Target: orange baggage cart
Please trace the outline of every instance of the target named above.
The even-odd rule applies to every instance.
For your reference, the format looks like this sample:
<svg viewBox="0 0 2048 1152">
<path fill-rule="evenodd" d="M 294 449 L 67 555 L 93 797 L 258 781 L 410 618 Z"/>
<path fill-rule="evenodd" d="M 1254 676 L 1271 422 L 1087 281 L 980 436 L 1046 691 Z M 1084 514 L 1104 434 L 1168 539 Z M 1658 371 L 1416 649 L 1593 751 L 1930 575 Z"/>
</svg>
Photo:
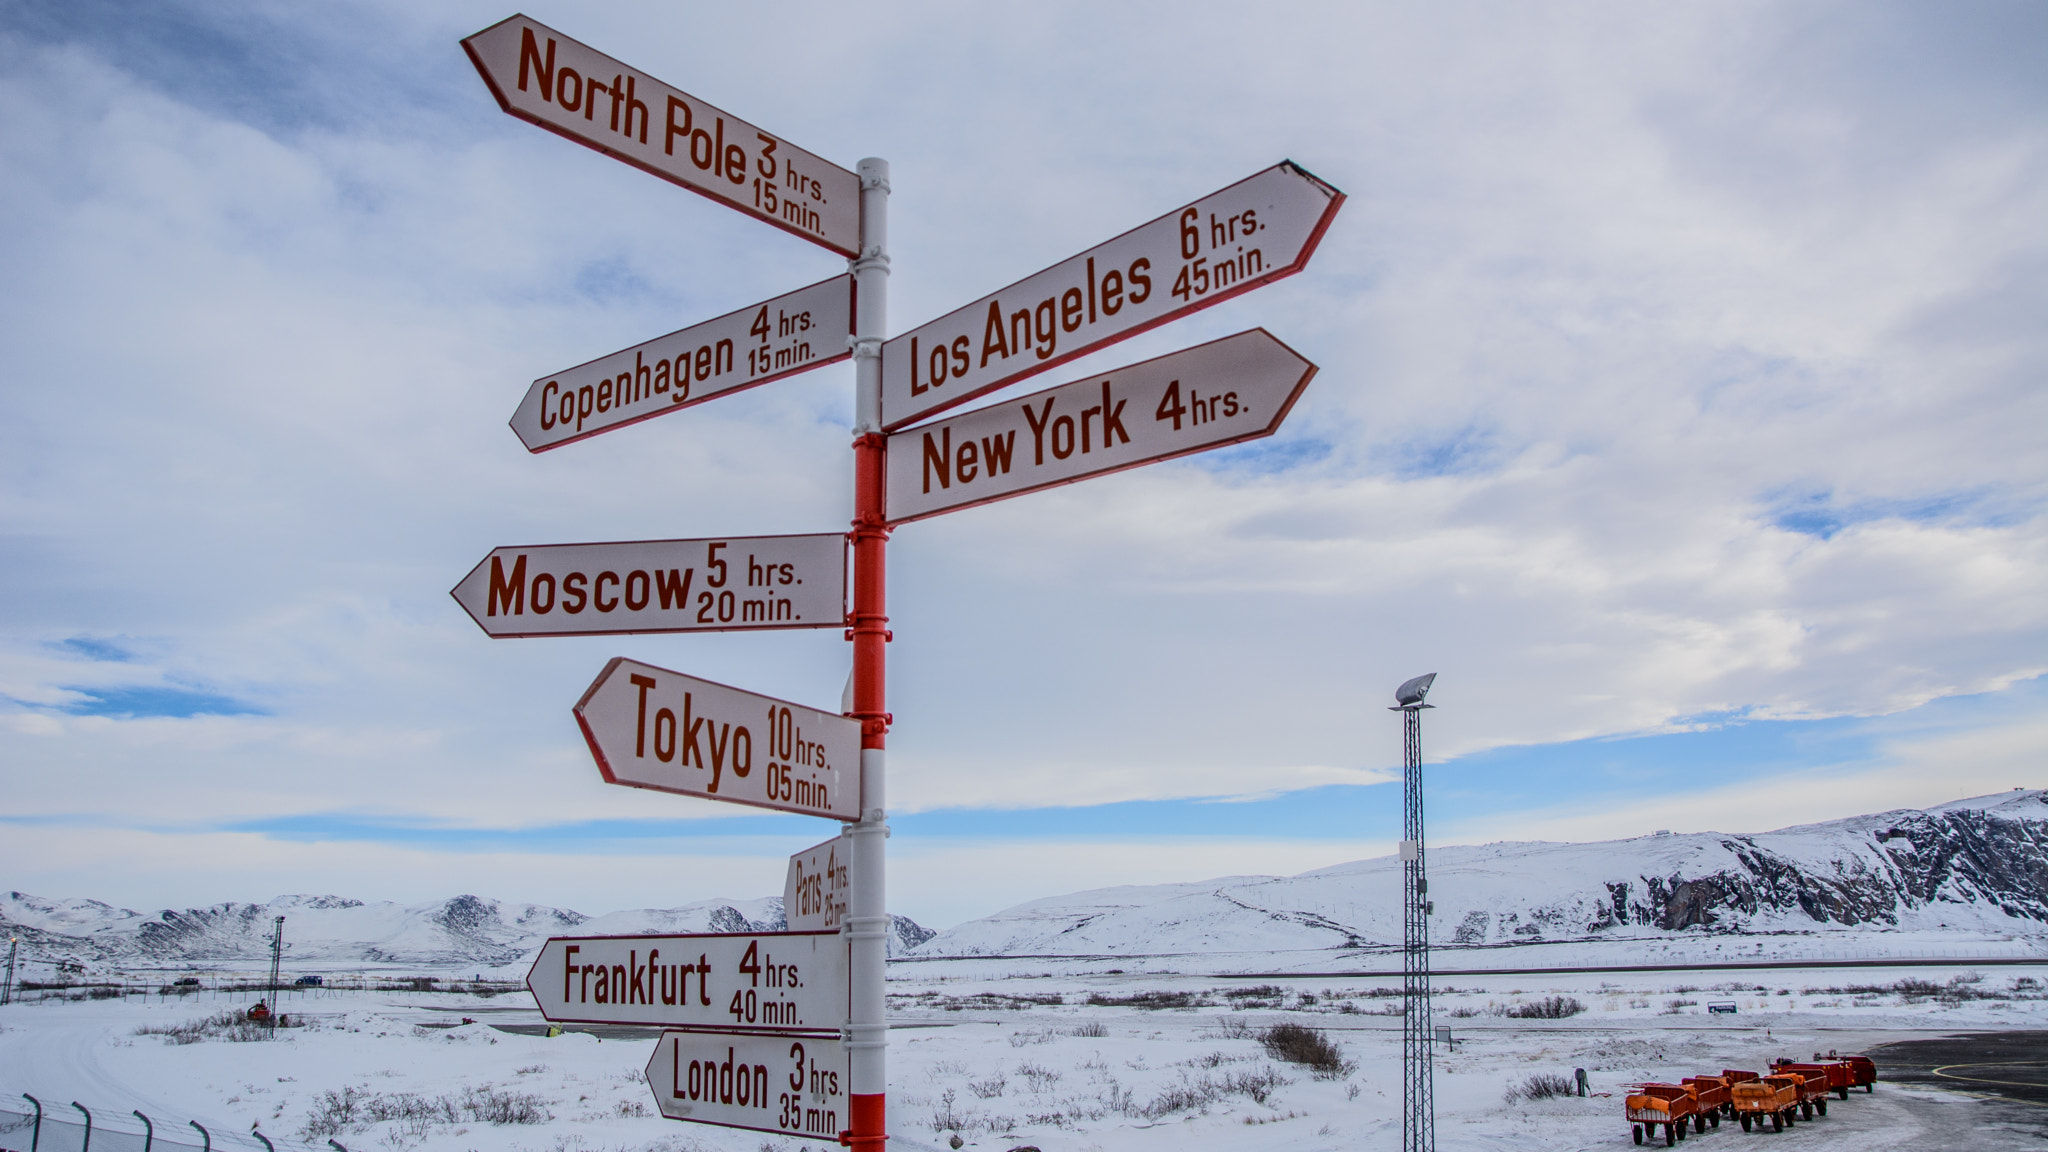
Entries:
<svg viewBox="0 0 2048 1152">
<path fill-rule="evenodd" d="M 1702 1132 L 1708 1123 L 1717 1128 L 1723 1115 L 1729 1113 L 1730 1085 L 1723 1078 L 1714 1076 L 1686 1077 L 1681 1083 L 1693 1089 L 1699 1110 L 1695 1117 L 1695 1132 Z"/>
<path fill-rule="evenodd" d="M 1819 1103 L 1820 1113 L 1825 1115 L 1825 1096 L 1827 1092 L 1835 1092 L 1842 1099 L 1846 1099 L 1849 1087 L 1855 1083 L 1856 1078 L 1853 1066 L 1847 1061 L 1836 1060 L 1827 1062 L 1797 1063 L 1786 1061 L 1773 1062 L 1773 1071 L 1780 1073 L 1794 1071 L 1810 1076 L 1818 1073 L 1825 1078 L 1824 1090 Z"/>
<path fill-rule="evenodd" d="M 1816 1065 L 1786 1063 L 1773 1065 L 1773 1074 L 1798 1081 L 1799 1085 L 1799 1106 L 1802 1119 L 1812 1120 L 1816 1114 L 1825 1115 L 1829 1090 L 1828 1077 L 1825 1069 Z"/>
<path fill-rule="evenodd" d="M 1666 1144 L 1670 1146 L 1683 1139 L 1688 1118 L 1698 1115 L 1698 1102 L 1692 1090 L 1682 1085 L 1648 1083 L 1635 1086 L 1625 1099 L 1625 1110 L 1635 1143 L 1642 1144 L 1646 1138 L 1654 1139 L 1658 1124 L 1663 1125 Z"/>
<path fill-rule="evenodd" d="M 1793 1124 L 1798 1109 L 1799 1092 L 1804 1082 L 1803 1078 L 1781 1077 L 1776 1075 L 1738 1082 L 1731 1087 L 1732 1105 L 1743 1131 L 1761 1130 L 1767 1123 L 1775 1132 Z"/>
</svg>

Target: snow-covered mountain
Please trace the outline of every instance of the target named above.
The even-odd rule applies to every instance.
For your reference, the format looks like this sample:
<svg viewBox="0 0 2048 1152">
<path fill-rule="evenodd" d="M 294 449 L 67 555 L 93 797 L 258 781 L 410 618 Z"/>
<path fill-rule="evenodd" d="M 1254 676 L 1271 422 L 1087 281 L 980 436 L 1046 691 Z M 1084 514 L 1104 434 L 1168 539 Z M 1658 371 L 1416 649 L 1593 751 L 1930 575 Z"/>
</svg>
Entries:
<svg viewBox="0 0 2048 1152">
<path fill-rule="evenodd" d="M 1979 938 L 2023 937 L 2048 947 L 2048 790 L 2019 790 L 1927 809 L 1895 811 L 1756 834 L 1654 835 L 1597 844 L 1509 843 L 1429 849 L 1432 942 L 1453 947 L 1825 932 L 1966 933 Z M 1388 857 L 1343 864 L 1290 877 L 1238 876 L 1193 883 L 1109 888 L 1032 901 L 947 930 L 912 951 L 912 957 L 1076 957 L 1354 950 L 1401 944 L 1400 859 Z"/>
<path fill-rule="evenodd" d="M 710 900 L 674 908 L 621 911 L 594 918 L 570 910 L 463 895 L 432 904 L 371 903 L 334 896 L 283 896 L 262 904 L 236 902 L 145 914 L 90 900 L 47 900 L 16 891 L 0 896 L 0 932 L 20 937 L 30 960 L 127 965 L 215 964 L 267 960 L 273 920 L 283 915 L 291 965 L 389 964 L 428 967 L 498 967 L 529 959 L 548 937 L 572 932 L 583 935 L 772 931 L 785 927 L 781 898 Z M 897 916 L 892 955 L 922 942 L 933 933 Z"/>
</svg>

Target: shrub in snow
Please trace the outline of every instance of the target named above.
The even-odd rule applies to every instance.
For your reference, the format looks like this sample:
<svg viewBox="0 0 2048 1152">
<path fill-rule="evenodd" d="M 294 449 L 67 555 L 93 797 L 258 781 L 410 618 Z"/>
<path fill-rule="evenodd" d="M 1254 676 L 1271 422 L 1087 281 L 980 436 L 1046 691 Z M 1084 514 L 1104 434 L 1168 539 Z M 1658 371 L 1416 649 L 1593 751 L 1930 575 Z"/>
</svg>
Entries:
<svg viewBox="0 0 2048 1152">
<path fill-rule="evenodd" d="M 1582 1013 L 1586 1007 L 1576 997 L 1554 995 L 1541 1000 L 1512 1005 L 1502 1010 L 1501 1014 L 1511 1018 L 1534 1019 L 1562 1019 Z"/>
<path fill-rule="evenodd" d="M 1349 1074 L 1354 1065 L 1344 1059 L 1341 1049 L 1320 1030 L 1288 1022 L 1272 1026 L 1259 1034 L 1259 1041 L 1273 1057 L 1309 1067 L 1318 1079 L 1337 1079 Z"/>
<path fill-rule="evenodd" d="M 1572 1082 L 1562 1075 L 1552 1074 L 1537 1074 L 1530 1077 L 1519 1085 L 1509 1085 L 1504 1094 L 1504 1101 L 1511 1106 L 1523 1101 L 1575 1096 L 1576 1090 Z"/>
</svg>

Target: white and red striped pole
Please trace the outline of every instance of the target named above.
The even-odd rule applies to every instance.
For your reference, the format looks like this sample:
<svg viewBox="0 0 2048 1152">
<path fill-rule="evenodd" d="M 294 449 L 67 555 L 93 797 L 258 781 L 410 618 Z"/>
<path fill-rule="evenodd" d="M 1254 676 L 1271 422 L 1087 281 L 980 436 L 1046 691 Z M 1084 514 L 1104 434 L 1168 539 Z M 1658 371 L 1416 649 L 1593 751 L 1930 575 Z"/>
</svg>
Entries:
<svg viewBox="0 0 2048 1152">
<path fill-rule="evenodd" d="M 881 1152 L 886 1143 L 887 1030 L 885 988 L 886 945 L 891 926 L 886 903 L 886 736 L 891 719 L 886 709 L 886 645 L 890 637 L 886 607 L 885 443 L 881 428 L 881 344 L 886 337 L 889 264 L 887 245 L 888 163 L 871 157 L 856 165 L 861 182 L 861 254 L 849 263 L 857 287 L 853 343 L 856 391 L 854 436 L 855 508 L 850 535 L 853 558 L 853 600 L 847 636 L 853 642 L 853 700 L 850 715 L 862 722 L 860 821 L 845 827 L 851 855 L 851 888 L 848 924 L 851 990 L 845 1037 L 850 1063 L 849 1121 L 840 1143 L 867 1152 Z"/>
</svg>

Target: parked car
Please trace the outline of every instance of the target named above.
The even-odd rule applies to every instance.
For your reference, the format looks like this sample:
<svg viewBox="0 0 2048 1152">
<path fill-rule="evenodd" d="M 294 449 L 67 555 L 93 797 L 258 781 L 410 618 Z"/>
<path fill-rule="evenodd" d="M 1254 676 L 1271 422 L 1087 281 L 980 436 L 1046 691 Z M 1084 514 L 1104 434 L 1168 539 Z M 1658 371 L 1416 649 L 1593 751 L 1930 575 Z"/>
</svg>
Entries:
<svg viewBox="0 0 2048 1152">
<path fill-rule="evenodd" d="M 317 987 L 323 985 L 323 977 L 316 975 L 305 975 L 298 978 L 294 981 L 295 986 L 306 987 Z"/>
</svg>

